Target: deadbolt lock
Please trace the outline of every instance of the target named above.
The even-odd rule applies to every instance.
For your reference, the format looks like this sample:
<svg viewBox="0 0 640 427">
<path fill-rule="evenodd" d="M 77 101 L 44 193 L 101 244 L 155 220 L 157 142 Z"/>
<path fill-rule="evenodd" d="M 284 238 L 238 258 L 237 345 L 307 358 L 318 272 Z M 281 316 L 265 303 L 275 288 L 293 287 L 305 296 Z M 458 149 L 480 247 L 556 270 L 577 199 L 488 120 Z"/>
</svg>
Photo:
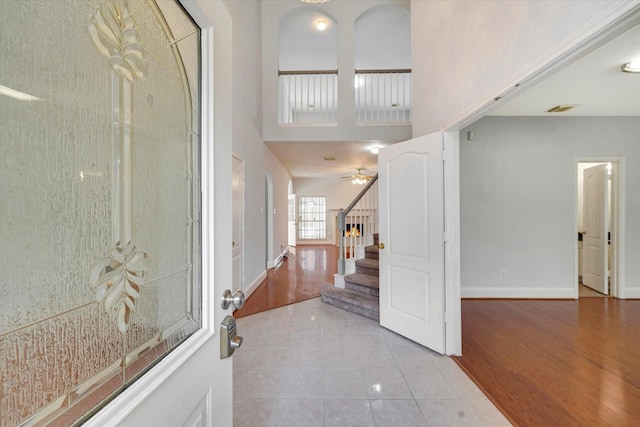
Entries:
<svg viewBox="0 0 640 427">
<path fill-rule="evenodd" d="M 236 325 L 236 320 L 231 316 L 226 316 L 221 324 L 220 331 L 220 358 L 223 359 L 230 357 L 234 352 L 238 348 L 242 345 L 243 337 L 237 336 Z"/>
</svg>

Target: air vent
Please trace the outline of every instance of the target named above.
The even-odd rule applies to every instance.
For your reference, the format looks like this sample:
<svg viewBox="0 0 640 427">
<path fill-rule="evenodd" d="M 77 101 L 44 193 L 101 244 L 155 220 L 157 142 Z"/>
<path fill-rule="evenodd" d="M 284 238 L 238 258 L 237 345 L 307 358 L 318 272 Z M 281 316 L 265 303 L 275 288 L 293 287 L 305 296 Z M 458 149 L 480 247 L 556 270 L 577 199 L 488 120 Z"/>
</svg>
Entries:
<svg viewBox="0 0 640 427">
<path fill-rule="evenodd" d="M 324 159 L 326 161 L 335 161 L 336 159 L 336 157 L 332 156 L 325 156 Z"/>
<path fill-rule="evenodd" d="M 547 110 L 546 112 L 551 113 L 557 113 L 564 112 L 568 110 L 573 108 L 573 106 L 569 105 L 560 106 L 560 105 Z"/>
</svg>

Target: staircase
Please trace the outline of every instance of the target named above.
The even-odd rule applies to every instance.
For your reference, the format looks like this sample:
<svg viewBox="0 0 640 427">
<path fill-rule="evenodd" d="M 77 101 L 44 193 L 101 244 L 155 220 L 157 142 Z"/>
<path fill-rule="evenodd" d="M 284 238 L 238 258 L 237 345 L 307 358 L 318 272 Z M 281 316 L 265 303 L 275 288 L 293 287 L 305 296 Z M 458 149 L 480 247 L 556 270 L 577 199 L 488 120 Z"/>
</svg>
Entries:
<svg viewBox="0 0 640 427">
<path fill-rule="evenodd" d="M 365 258 L 355 261 L 356 269 L 356 273 L 344 276 L 345 288 L 343 289 L 336 287 L 332 284 L 324 284 L 321 289 L 321 298 L 323 302 L 360 315 L 379 321 L 379 264 L 378 233 L 373 234 L 374 241 L 374 245 L 365 247 Z"/>
</svg>

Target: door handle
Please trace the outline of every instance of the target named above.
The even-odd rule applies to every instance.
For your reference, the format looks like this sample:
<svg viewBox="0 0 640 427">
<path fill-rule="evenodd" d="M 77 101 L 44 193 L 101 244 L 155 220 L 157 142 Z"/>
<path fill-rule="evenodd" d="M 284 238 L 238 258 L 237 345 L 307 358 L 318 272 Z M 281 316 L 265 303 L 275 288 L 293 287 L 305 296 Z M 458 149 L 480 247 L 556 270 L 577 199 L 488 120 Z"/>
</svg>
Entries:
<svg viewBox="0 0 640 427">
<path fill-rule="evenodd" d="M 240 309 L 244 305 L 245 297 L 244 293 L 240 290 L 236 291 L 233 295 L 229 289 L 228 289 L 223 292 L 222 298 L 221 305 L 223 309 L 227 309 L 232 304 L 236 309 Z"/>
<path fill-rule="evenodd" d="M 379 249 L 384 249 L 385 246 L 384 243 L 379 243 L 378 246 Z"/>
</svg>

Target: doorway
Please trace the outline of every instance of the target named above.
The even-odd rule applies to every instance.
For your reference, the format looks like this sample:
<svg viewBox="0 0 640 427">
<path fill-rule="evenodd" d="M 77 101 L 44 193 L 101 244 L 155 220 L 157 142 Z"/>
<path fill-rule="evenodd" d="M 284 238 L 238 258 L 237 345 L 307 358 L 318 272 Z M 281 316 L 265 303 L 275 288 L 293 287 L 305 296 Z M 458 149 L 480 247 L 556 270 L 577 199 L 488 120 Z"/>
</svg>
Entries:
<svg viewBox="0 0 640 427">
<path fill-rule="evenodd" d="M 235 155 L 232 158 L 232 252 L 232 265 L 233 271 L 232 292 L 239 290 L 245 291 L 244 284 L 244 234 L 245 230 L 244 221 L 244 192 L 245 188 L 244 171 L 244 161 Z"/>
<path fill-rule="evenodd" d="M 575 228 L 577 234 L 575 253 L 575 270 L 576 298 L 598 296 L 603 297 L 610 296 L 622 298 L 624 284 L 619 275 L 622 270 L 624 226 L 623 205 L 623 173 L 624 159 L 616 157 L 577 159 L 575 166 L 575 182 L 576 188 L 575 211 L 576 215 Z"/>
<path fill-rule="evenodd" d="M 293 192 L 293 186 L 291 181 L 289 181 L 288 186 L 288 252 L 295 254 L 295 250 L 297 237 L 296 226 L 297 228 L 296 213 L 296 196 Z"/>
<path fill-rule="evenodd" d="M 273 206 L 273 182 L 271 173 L 267 170 L 265 177 L 265 256 L 266 268 L 269 269 L 274 267 L 273 246 L 273 215 L 275 214 Z"/>
</svg>

